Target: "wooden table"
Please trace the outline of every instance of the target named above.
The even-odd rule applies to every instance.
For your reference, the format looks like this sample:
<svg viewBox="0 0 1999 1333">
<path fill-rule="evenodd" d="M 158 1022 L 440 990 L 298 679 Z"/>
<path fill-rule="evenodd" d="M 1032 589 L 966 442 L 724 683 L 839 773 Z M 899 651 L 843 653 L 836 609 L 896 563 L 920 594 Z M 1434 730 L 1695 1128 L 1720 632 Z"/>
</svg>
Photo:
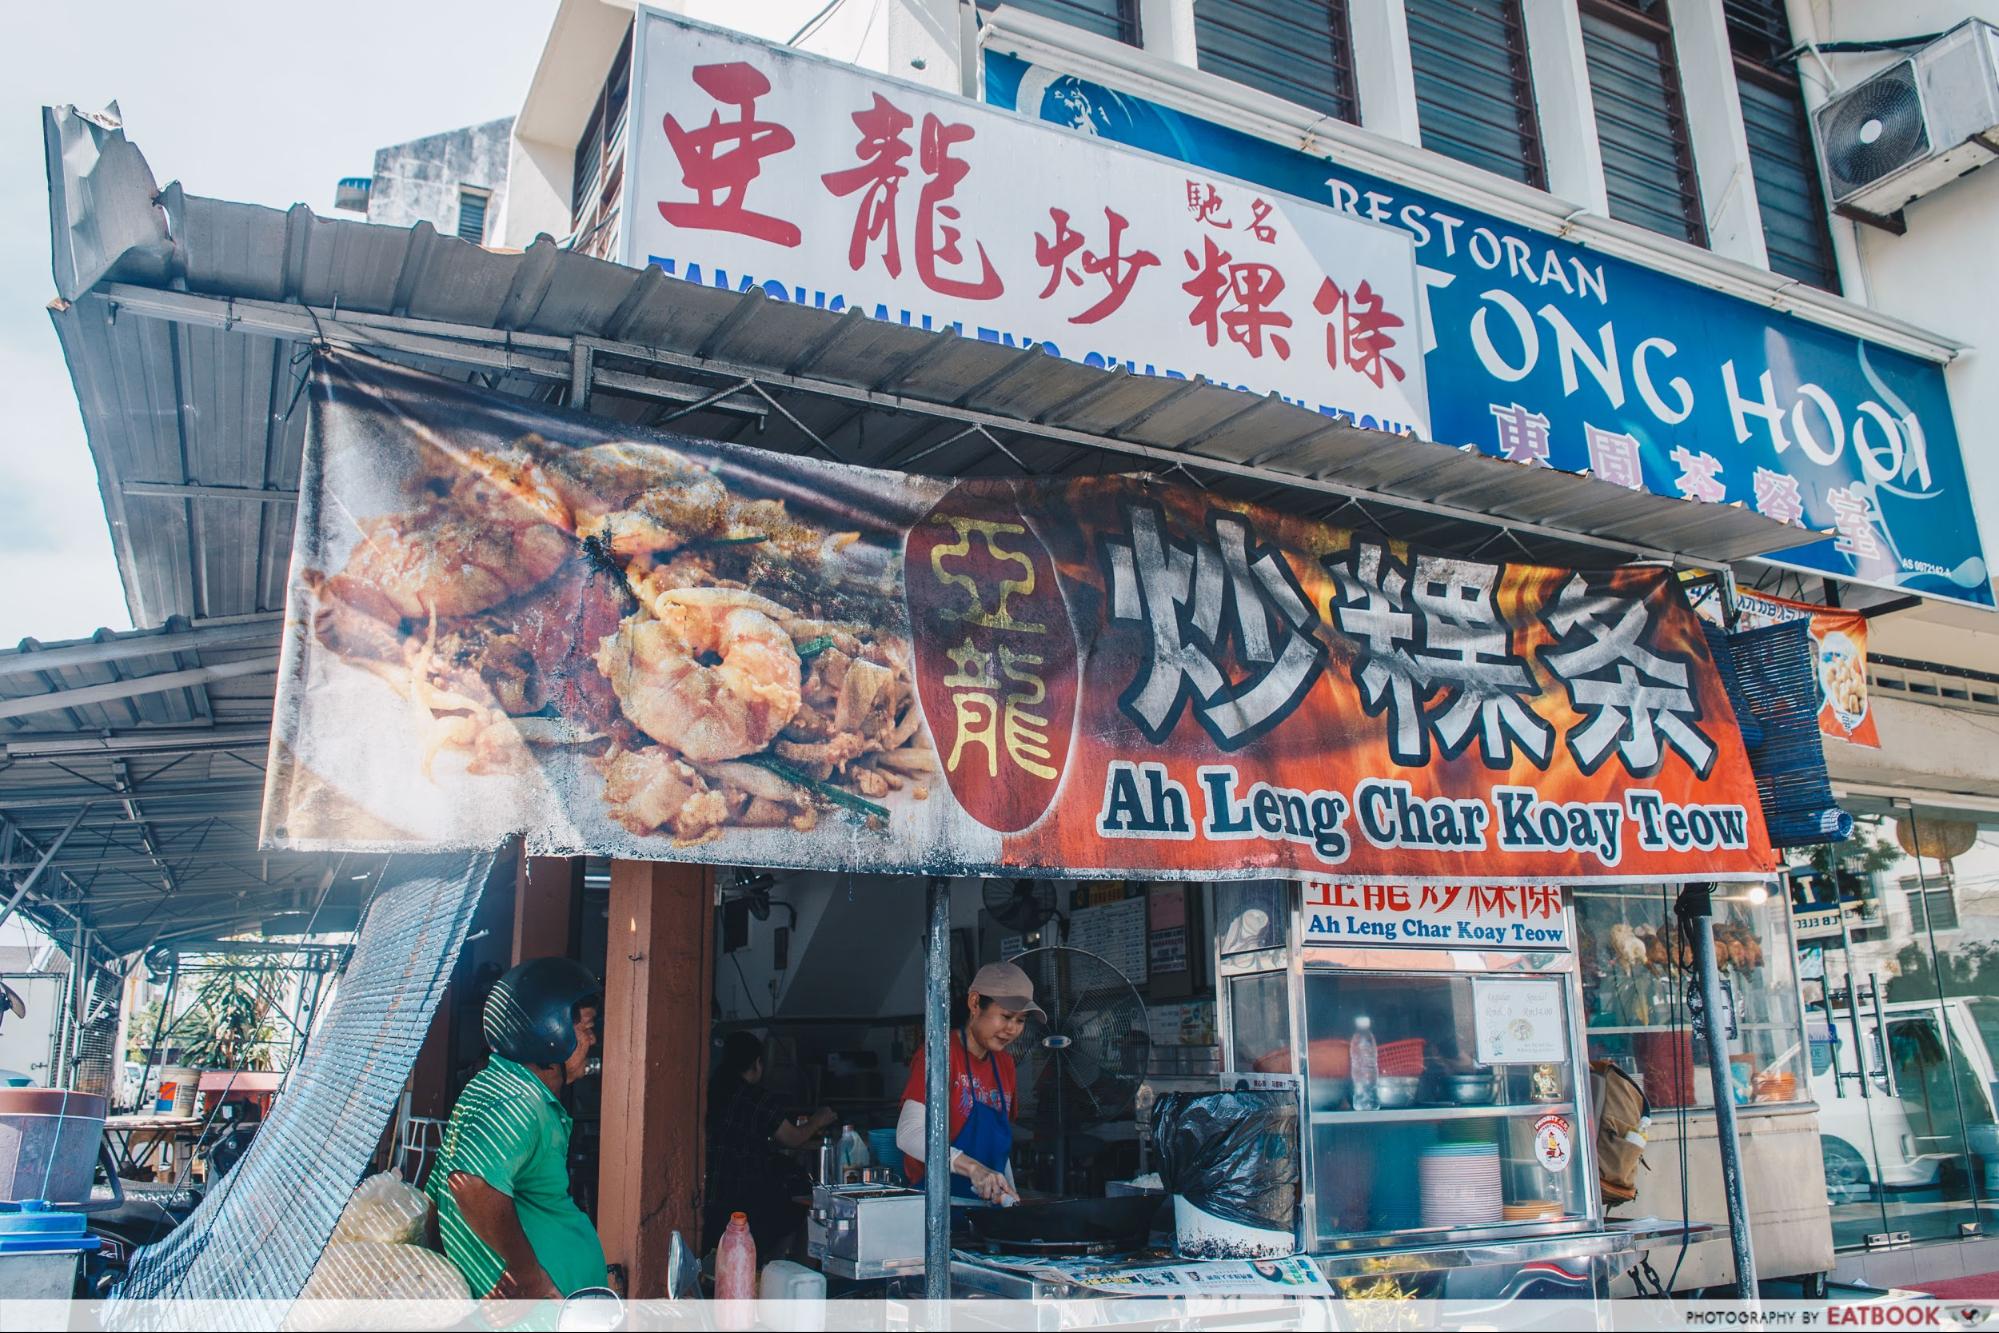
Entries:
<svg viewBox="0 0 1999 1333">
<path fill-rule="evenodd" d="M 130 1167 L 147 1168 L 156 1153 L 159 1159 L 154 1178 L 172 1180 L 176 1175 L 177 1146 L 183 1143 L 191 1146 L 200 1136 L 205 1122 L 201 1117 L 143 1113 L 109 1116 L 105 1123 L 105 1134 L 121 1170 Z"/>
</svg>

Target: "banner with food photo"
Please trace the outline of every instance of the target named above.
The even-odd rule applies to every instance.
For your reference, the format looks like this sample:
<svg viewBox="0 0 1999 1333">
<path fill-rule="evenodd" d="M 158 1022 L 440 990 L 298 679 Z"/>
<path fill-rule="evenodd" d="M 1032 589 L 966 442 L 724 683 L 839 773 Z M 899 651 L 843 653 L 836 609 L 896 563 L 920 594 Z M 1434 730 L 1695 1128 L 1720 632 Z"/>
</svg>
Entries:
<svg viewBox="0 0 1999 1333">
<path fill-rule="evenodd" d="M 1879 748 L 1881 743 L 1870 705 L 1868 687 L 1868 621 L 1861 612 L 1737 590 L 1734 629 L 1749 629 L 1807 619 L 1815 657 L 1814 668 L 1820 689 L 1819 730 L 1825 735 L 1870 748 Z M 1720 623 L 1720 607 L 1711 593 L 1695 596 L 1697 610 Z"/>
<path fill-rule="evenodd" d="M 1451 558 L 1138 475 L 939 480 L 670 435 L 563 411 L 344 353 L 322 353 L 315 369 L 263 834 L 270 847 L 375 850 L 484 847 L 517 833 L 537 852 L 914 874 L 1033 872 L 1080 877 L 1304 877 L 1335 882 L 1755 879 L 1774 861 L 1734 717 L 1685 594 L 1661 566 L 1588 571 Z"/>
</svg>

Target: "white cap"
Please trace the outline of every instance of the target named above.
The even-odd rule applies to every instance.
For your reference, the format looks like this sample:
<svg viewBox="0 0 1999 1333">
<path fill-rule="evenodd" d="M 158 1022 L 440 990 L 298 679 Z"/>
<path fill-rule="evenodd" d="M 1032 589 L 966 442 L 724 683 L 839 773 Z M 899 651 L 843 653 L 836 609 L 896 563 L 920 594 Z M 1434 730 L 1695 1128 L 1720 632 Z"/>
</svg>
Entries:
<svg viewBox="0 0 1999 1333">
<path fill-rule="evenodd" d="M 1036 1014 L 1046 1019 L 1045 1011 L 1033 1002 L 1033 983 L 1023 969 L 1011 962 L 994 962 L 981 967 L 973 980 L 969 989 L 995 1002 L 1005 1011 Z"/>
<path fill-rule="evenodd" d="M 1356 1030 L 1367 1030 L 1371 1029 L 1371 1018 L 1365 1015 L 1356 1017 L 1354 1024 Z"/>
</svg>

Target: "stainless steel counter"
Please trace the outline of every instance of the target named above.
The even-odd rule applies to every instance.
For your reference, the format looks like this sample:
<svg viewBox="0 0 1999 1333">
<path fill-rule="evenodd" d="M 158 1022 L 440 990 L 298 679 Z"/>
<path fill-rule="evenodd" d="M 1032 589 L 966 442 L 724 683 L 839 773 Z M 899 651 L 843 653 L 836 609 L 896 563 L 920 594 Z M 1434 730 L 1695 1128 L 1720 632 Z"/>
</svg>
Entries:
<svg viewBox="0 0 1999 1333">
<path fill-rule="evenodd" d="M 1695 1241 L 1725 1238 L 1726 1226 L 1696 1222 L 1684 1228 L 1678 1221 L 1653 1220 L 1641 1222 L 1611 1222 L 1596 1230 L 1493 1241 L 1390 1248 L 1308 1256 L 1330 1283 L 1347 1279 L 1448 1272 L 1452 1270 L 1484 1268 L 1516 1269 L 1529 1264 L 1555 1264 L 1588 1277 L 1597 1291 L 1643 1250 L 1678 1240 L 1684 1229 Z M 1090 1294 L 1059 1277 L 1004 1267 L 1004 1261 L 958 1252 L 953 1255 L 951 1274 L 953 1296 L 1039 1302 L 1071 1299 Z M 1160 1265 L 1179 1263 L 1170 1253 L 1155 1252 L 1105 1264 Z"/>
</svg>

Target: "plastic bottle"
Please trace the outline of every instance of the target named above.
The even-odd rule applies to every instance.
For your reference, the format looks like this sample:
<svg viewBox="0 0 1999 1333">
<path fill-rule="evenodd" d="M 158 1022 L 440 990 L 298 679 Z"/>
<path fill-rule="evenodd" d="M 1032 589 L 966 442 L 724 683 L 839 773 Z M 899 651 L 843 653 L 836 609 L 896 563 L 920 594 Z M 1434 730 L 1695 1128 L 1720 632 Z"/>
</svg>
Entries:
<svg viewBox="0 0 1999 1333">
<path fill-rule="evenodd" d="M 1356 1111 L 1371 1111 L 1378 1108 L 1378 1056 L 1376 1039 L 1371 1029 L 1371 1019 L 1363 1014 L 1355 1019 L 1349 1051 L 1352 1108 Z"/>
<path fill-rule="evenodd" d="M 758 1273 L 755 1242 L 748 1228 L 745 1213 L 733 1212 L 717 1249 L 716 1265 L 715 1298 L 720 1301 L 752 1301 L 756 1299 Z M 750 1307 L 737 1307 L 746 1314 Z M 731 1323 L 726 1326 L 748 1326 Z"/>
</svg>

